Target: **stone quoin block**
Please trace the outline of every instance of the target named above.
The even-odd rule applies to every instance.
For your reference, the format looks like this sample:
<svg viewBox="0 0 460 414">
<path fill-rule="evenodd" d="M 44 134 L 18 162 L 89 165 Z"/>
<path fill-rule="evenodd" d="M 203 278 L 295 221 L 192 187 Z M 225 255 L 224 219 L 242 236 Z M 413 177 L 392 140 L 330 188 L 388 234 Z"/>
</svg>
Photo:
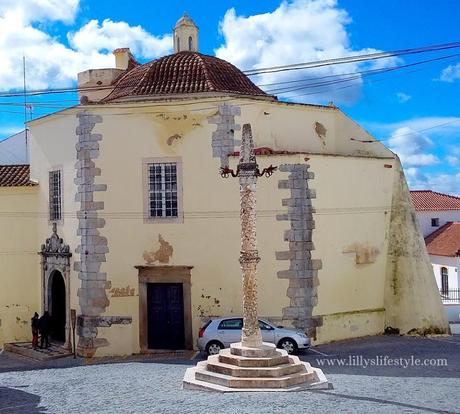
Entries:
<svg viewBox="0 0 460 414">
<path fill-rule="evenodd" d="M 276 260 L 289 260 L 289 269 L 277 272 L 277 277 L 290 280 L 286 294 L 290 299 L 290 306 L 283 309 L 283 319 L 290 320 L 295 327 L 305 330 L 309 329 L 310 335 L 315 336 L 315 327 L 311 321 L 313 309 L 317 304 L 318 271 L 321 267 L 321 260 L 312 260 L 311 251 L 315 249 L 312 241 L 315 224 L 313 217 L 314 210 L 311 200 L 316 197 L 315 191 L 309 188 L 308 181 L 314 178 L 314 174 L 308 170 L 310 165 L 304 164 L 283 164 L 278 168 L 282 172 L 289 173 L 288 179 L 279 180 L 277 188 L 290 190 L 289 198 L 283 198 L 281 202 L 283 207 L 287 207 L 287 213 L 277 215 L 276 220 L 289 222 L 290 228 L 283 233 L 283 240 L 289 242 L 289 250 L 284 252 L 276 252 Z"/>
<path fill-rule="evenodd" d="M 240 125 L 236 124 L 234 117 L 240 115 L 235 115 L 240 113 L 239 108 L 226 104 L 220 105 L 218 114 L 208 117 L 208 123 L 216 125 L 216 129 L 212 134 L 212 143 L 211 141 L 212 155 L 215 158 L 220 158 L 221 167 L 228 166 L 228 155 L 234 151 L 236 144 L 234 137 L 234 132 L 240 129 Z"/>
<path fill-rule="evenodd" d="M 295 252 L 291 251 L 284 251 L 280 252 L 275 252 L 275 256 L 277 260 L 289 260 L 295 256 Z"/>
<path fill-rule="evenodd" d="M 112 285 L 107 279 L 106 273 L 100 271 L 102 265 L 106 260 L 106 255 L 109 251 L 107 239 L 101 235 L 99 230 L 105 226 L 105 220 L 99 216 L 99 211 L 104 210 L 104 202 L 94 202 L 94 193 L 107 191 L 107 184 L 95 183 L 95 177 L 101 176 L 102 172 L 96 165 L 94 160 L 98 158 L 100 154 L 99 142 L 103 139 L 102 134 L 92 133 L 96 124 L 103 121 L 102 116 L 91 114 L 88 110 L 77 113 L 79 124 L 76 130 L 77 137 L 76 152 L 77 163 L 75 163 L 76 175 L 74 181 L 77 186 L 77 191 L 75 195 L 75 201 L 80 203 L 80 208 L 77 212 L 78 224 L 77 234 L 81 241 L 75 252 L 80 255 L 80 260 L 74 263 L 74 268 L 78 273 L 78 277 L 82 283 L 78 292 L 81 314 L 78 321 L 84 321 L 88 318 L 99 318 L 109 304 L 106 291 Z M 79 343 L 78 348 L 80 353 L 85 356 L 94 356 L 95 348 L 105 346 L 109 343 L 103 338 L 97 338 L 98 330 L 94 327 L 86 327 L 81 324 L 79 332 Z M 125 317 L 114 317 L 111 323 L 130 323 L 129 319 L 119 319 Z M 110 326 L 107 321 L 103 326 Z"/>
<path fill-rule="evenodd" d="M 89 211 L 83 210 L 85 211 L 79 210 L 81 211 L 77 211 L 77 217 L 78 219 L 91 218 L 98 218 L 98 214 L 97 211 Z"/>
<path fill-rule="evenodd" d="M 311 252 L 308 250 L 294 250 L 292 259 L 301 260 L 311 259 Z"/>
</svg>

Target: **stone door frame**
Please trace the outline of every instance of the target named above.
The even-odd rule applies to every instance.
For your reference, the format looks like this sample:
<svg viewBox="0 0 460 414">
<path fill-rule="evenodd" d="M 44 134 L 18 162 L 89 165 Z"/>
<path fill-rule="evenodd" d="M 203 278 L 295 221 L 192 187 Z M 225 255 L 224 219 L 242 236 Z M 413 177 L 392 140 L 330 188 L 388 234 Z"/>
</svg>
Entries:
<svg viewBox="0 0 460 414">
<path fill-rule="evenodd" d="M 51 310 L 51 290 L 53 273 L 57 271 L 62 275 L 64 281 L 65 287 L 66 316 L 65 317 L 66 322 L 65 329 L 65 338 L 64 348 L 71 350 L 71 332 L 70 309 L 70 258 L 72 254 L 68 245 L 64 244 L 63 239 L 58 236 L 56 223 L 53 223 L 53 228 L 51 237 L 46 240 L 45 244 L 42 244 L 40 252 L 37 253 L 41 255 L 41 298 L 42 312 Z"/>
<path fill-rule="evenodd" d="M 162 352 L 162 350 L 154 350 L 148 348 L 148 341 L 147 288 L 147 283 L 180 283 L 183 287 L 183 294 L 185 349 L 193 350 L 192 317 L 191 294 L 191 270 L 194 266 L 187 266 L 141 265 L 134 268 L 138 269 L 139 289 L 139 344 L 141 353 L 149 353 Z"/>
</svg>

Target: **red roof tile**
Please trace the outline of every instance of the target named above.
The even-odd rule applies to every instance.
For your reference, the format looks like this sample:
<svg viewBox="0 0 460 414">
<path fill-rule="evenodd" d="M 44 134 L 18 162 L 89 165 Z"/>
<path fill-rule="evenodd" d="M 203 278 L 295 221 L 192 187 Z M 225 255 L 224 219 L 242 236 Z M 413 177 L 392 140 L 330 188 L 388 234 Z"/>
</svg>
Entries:
<svg viewBox="0 0 460 414">
<path fill-rule="evenodd" d="M 114 82 L 115 88 L 103 101 L 107 102 L 130 96 L 138 97 L 143 96 L 212 92 L 231 93 L 256 96 L 269 96 L 260 89 L 245 75 L 237 68 L 228 62 L 215 57 L 194 52 L 183 51 L 131 68 Z"/>
<path fill-rule="evenodd" d="M 38 184 L 30 180 L 30 165 L 0 165 L 0 187 L 11 187 L 34 186 Z"/>
<path fill-rule="evenodd" d="M 416 211 L 431 211 L 454 210 L 460 210 L 460 197 L 455 196 L 432 191 L 430 190 L 417 190 L 409 192 L 411 193 L 412 202 L 414 206 Z"/>
<path fill-rule="evenodd" d="M 456 256 L 460 256 L 460 222 L 448 222 L 431 234 L 425 238 L 428 253 L 434 255 L 447 256 L 451 257 Z"/>
</svg>

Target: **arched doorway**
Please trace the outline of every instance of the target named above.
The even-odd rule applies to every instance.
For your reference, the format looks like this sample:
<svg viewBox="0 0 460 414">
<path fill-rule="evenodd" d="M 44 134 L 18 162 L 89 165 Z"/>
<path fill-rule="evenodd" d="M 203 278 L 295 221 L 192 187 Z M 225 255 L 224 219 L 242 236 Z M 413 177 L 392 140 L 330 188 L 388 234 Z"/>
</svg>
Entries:
<svg viewBox="0 0 460 414">
<path fill-rule="evenodd" d="M 66 291 L 64 279 L 60 271 L 54 270 L 50 276 L 49 288 L 50 292 L 50 304 L 49 309 L 51 317 L 51 325 L 50 334 L 51 338 L 57 341 L 62 342 L 66 342 Z"/>
</svg>

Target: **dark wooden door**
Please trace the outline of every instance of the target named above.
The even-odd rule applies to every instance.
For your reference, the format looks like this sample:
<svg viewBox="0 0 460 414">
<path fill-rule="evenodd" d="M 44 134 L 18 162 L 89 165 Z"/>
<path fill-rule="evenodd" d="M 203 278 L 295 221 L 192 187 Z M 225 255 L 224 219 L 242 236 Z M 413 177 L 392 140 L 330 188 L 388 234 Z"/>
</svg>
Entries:
<svg viewBox="0 0 460 414">
<path fill-rule="evenodd" d="M 149 283 L 147 289 L 147 296 L 148 342 L 149 349 L 185 349 L 184 320 L 183 287 L 181 283 Z"/>
<path fill-rule="evenodd" d="M 66 305 L 65 284 L 62 275 L 57 271 L 55 271 L 51 280 L 51 323 L 50 330 L 51 338 L 60 342 L 65 342 L 66 309 Z"/>
</svg>

